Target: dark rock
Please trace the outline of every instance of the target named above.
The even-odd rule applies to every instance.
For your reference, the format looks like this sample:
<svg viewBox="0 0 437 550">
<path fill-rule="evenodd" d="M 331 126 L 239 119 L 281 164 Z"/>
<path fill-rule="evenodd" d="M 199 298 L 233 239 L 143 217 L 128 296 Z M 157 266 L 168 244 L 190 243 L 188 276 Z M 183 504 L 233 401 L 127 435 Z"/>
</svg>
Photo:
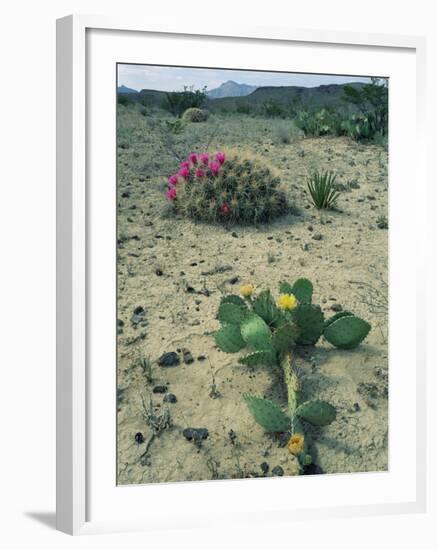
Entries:
<svg viewBox="0 0 437 550">
<path fill-rule="evenodd" d="M 343 309 L 341 305 L 342 304 L 334 303 L 331 307 L 330 309 L 335 312 L 341 312 Z"/>
<path fill-rule="evenodd" d="M 313 241 L 314 240 L 319 241 L 323 239 L 323 235 L 319 233 L 317 233 L 312 236 Z"/>
<path fill-rule="evenodd" d="M 272 474 L 275 476 L 282 476 L 284 475 L 284 471 L 282 467 L 278 465 L 279 466 L 275 466 L 272 470 Z"/>
<path fill-rule="evenodd" d="M 267 474 L 269 470 L 269 464 L 266 462 L 262 462 L 264 463 L 261 463 L 260 467 L 263 473 L 263 474 Z"/>
<path fill-rule="evenodd" d="M 156 269 L 155 273 L 157 276 L 161 276 L 163 275 L 163 271 L 160 269 Z"/>
<path fill-rule="evenodd" d="M 158 365 L 164 367 L 171 367 L 176 366 L 180 364 L 180 359 L 177 353 L 173 352 L 167 352 L 162 355 L 158 360 Z"/>
<path fill-rule="evenodd" d="M 130 197 L 130 193 L 128 191 L 124 191 L 126 192 L 123 192 L 121 196 L 124 198 L 128 198 Z"/>
<path fill-rule="evenodd" d="M 239 281 L 239 277 L 237 276 L 235 277 L 234 277 L 230 279 L 229 278 L 229 283 L 233 285 L 237 283 Z"/>
<path fill-rule="evenodd" d="M 141 444 L 144 443 L 144 437 L 142 433 L 140 432 L 139 432 L 135 434 L 135 440 L 137 444 Z"/>
<path fill-rule="evenodd" d="M 204 428 L 187 428 L 183 430 L 183 436 L 189 441 L 199 441 L 207 439 L 209 435 L 208 429 Z"/>
<path fill-rule="evenodd" d="M 139 306 L 135 308 L 131 317 L 131 323 L 134 325 L 143 324 L 144 326 L 145 320 L 145 311 L 143 307 Z"/>
<path fill-rule="evenodd" d="M 231 235 L 232 237 L 237 238 L 238 238 L 238 235 L 234 230 Z"/>
<path fill-rule="evenodd" d="M 167 392 L 167 386 L 163 385 L 158 385 L 160 386 L 155 386 L 152 391 L 153 391 L 154 394 L 163 394 Z"/>
<path fill-rule="evenodd" d="M 182 352 L 183 354 L 183 360 L 185 364 L 190 364 L 194 362 L 194 359 L 191 353 L 187 348 L 183 348 Z"/>
<path fill-rule="evenodd" d="M 197 358 L 198 361 L 202 361 L 206 360 L 206 356 L 204 355 L 199 355 Z"/>
<path fill-rule="evenodd" d="M 170 393 L 165 395 L 163 401 L 166 403 L 176 403 L 177 401 L 177 397 L 173 394 Z"/>
</svg>

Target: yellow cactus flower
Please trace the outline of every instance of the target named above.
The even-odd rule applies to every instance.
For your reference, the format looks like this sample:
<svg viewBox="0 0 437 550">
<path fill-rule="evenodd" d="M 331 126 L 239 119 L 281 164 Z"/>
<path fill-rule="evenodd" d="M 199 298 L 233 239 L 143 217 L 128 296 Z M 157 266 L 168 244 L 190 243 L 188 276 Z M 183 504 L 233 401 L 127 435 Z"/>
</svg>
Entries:
<svg viewBox="0 0 437 550">
<path fill-rule="evenodd" d="M 304 435 L 296 433 L 292 435 L 288 442 L 287 446 L 291 454 L 295 455 L 296 456 L 300 455 L 303 452 L 304 448 Z"/>
<path fill-rule="evenodd" d="M 253 294 L 254 290 L 254 285 L 252 284 L 245 284 L 240 287 L 240 292 L 243 297 L 249 297 Z"/>
<path fill-rule="evenodd" d="M 298 304 L 296 297 L 292 294 L 281 294 L 277 302 L 278 307 L 285 310 L 291 310 L 295 308 Z"/>
</svg>

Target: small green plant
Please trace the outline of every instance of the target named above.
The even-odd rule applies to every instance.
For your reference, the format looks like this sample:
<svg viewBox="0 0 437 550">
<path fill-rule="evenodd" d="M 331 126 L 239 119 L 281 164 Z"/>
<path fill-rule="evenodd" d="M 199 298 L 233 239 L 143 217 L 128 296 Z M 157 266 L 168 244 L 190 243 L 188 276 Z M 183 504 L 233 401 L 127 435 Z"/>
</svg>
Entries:
<svg viewBox="0 0 437 550">
<path fill-rule="evenodd" d="M 206 100 L 206 88 L 199 89 L 195 89 L 192 87 L 185 86 L 182 92 L 167 92 L 162 106 L 172 114 L 180 118 L 184 112 L 189 108 L 201 108 L 204 104 Z"/>
<path fill-rule="evenodd" d="M 307 184 L 314 206 L 319 209 L 328 209 L 334 207 L 340 195 L 340 191 L 337 190 L 336 181 L 336 175 L 328 171 L 329 172 L 322 173 L 316 172 L 308 179 Z"/>
<path fill-rule="evenodd" d="M 273 128 L 272 135 L 272 139 L 273 143 L 278 145 L 283 144 L 290 144 L 294 142 L 299 136 L 300 131 L 292 124 L 287 124 L 284 122 L 278 122 Z"/>
<path fill-rule="evenodd" d="M 252 155 L 244 155 L 237 151 L 228 153 L 218 152 L 214 154 L 204 153 L 191 153 L 186 160 L 181 163 L 178 172 L 168 178 L 167 198 L 172 204 L 174 211 L 194 220 L 230 224 L 240 223 L 244 224 L 257 223 L 265 223 L 287 212 L 289 208 L 286 196 L 280 185 L 280 178 L 273 168 L 269 167 L 263 160 Z"/>
<path fill-rule="evenodd" d="M 188 122 L 196 123 L 200 122 L 204 122 L 207 120 L 208 116 L 208 112 L 199 108 L 195 107 L 190 107 L 192 108 L 189 108 L 183 113 L 182 118 L 183 121 Z"/>
<path fill-rule="evenodd" d="M 269 433 L 289 433 L 288 450 L 298 458 L 302 469 L 312 462 L 309 436 L 305 435 L 306 423 L 319 427 L 328 425 L 336 419 L 336 410 L 331 404 L 317 399 L 301 402 L 300 398 L 301 382 L 294 358 L 294 350 L 297 345 L 315 345 L 322 335 L 328 342 L 341 349 L 352 349 L 359 345 L 370 331 L 370 324 L 347 311 L 343 311 L 326 320 L 320 306 L 312 304 L 313 285 L 308 279 L 300 278 L 292 285 L 285 282 L 280 285 L 278 301 L 274 300 L 270 290 L 264 290 L 255 297 L 253 284 L 243 285 L 240 290 L 242 296 L 232 295 L 224 296 L 219 306 L 217 317 L 222 327 L 214 334 L 215 342 L 219 349 L 227 353 L 236 353 L 248 347 L 250 352 L 239 359 L 239 363 L 253 367 L 263 365 L 281 371 L 287 394 L 288 407 L 286 412 L 277 403 L 256 395 L 244 394 L 244 399 L 255 421 Z"/>
</svg>

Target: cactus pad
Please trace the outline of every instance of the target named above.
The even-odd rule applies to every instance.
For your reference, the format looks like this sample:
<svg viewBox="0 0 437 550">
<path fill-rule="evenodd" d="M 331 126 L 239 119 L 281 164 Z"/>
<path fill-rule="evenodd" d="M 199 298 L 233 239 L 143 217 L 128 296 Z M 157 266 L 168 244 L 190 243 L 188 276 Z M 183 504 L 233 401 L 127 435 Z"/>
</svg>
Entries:
<svg viewBox="0 0 437 550">
<path fill-rule="evenodd" d="M 279 352 L 284 352 L 290 349 L 295 343 L 299 335 L 299 330 L 297 326 L 293 323 L 285 323 L 273 333 L 272 338 L 272 344 L 275 349 Z"/>
<path fill-rule="evenodd" d="M 260 293 L 254 301 L 253 304 L 253 311 L 263 319 L 269 325 L 275 322 L 279 316 L 279 312 L 277 308 L 273 298 L 269 290 L 267 290 Z"/>
<path fill-rule="evenodd" d="M 312 299 L 313 287 L 312 282 L 305 278 L 301 278 L 296 280 L 291 290 L 291 293 L 294 294 L 298 301 L 302 304 L 310 304 Z"/>
<path fill-rule="evenodd" d="M 221 303 L 220 305 L 226 303 L 231 303 L 236 305 L 242 308 L 247 309 L 247 304 L 245 300 L 239 296 L 237 295 L 229 295 L 222 298 Z"/>
<path fill-rule="evenodd" d="M 240 358 L 239 363 L 244 365 L 251 366 L 265 365 L 270 366 L 274 366 L 278 364 L 277 354 L 273 351 L 267 350 L 260 350 Z"/>
<path fill-rule="evenodd" d="M 276 432 L 284 432 L 290 429 L 291 423 L 290 419 L 280 408 L 277 404 L 267 399 L 245 393 L 243 396 L 250 411 L 255 421 L 269 433 Z"/>
<path fill-rule="evenodd" d="M 324 335 L 327 341 L 338 348 L 347 349 L 351 349 L 359 345 L 366 337 L 371 329 L 371 325 L 367 322 L 360 318 L 352 315 L 340 317 L 330 324 L 324 331 Z"/>
<path fill-rule="evenodd" d="M 219 309 L 217 317 L 222 324 L 228 324 L 239 325 L 247 314 L 247 309 L 233 303 L 221 303 Z"/>
<path fill-rule="evenodd" d="M 239 326 L 233 325 L 228 325 L 221 328 L 221 329 L 214 333 L 214 336 L 216 344 L 221 350 L 227 353 L 235 353 L 239 351 L 245 347 L 245 342 L 242 338 Z"/>
<path fill-rule="evenodd" d="M 280 283 L 279 292 L 281 294 L 292 294 L 293 292 L 293 287 L 287 282 L 282 282 Z"/>
<path fill-rule="evenodd" d="M 324 329 L 325 329 L 335 321 L 343 317 L 349 316 L 353 316 L 353 314 L 351 312 L 347 311 L 340 311 L 328 319 L 324 321 Z"/>
<path fill-rule="evenodd" d="M 246 343 L 258 350 L 268 350 L 272 348 L 271 343 L 271 332 L 268 326 L 260 316 L 254 313 L 249 313 L 244 319 L 241 324 L 241 336 Z"/>
<path fill-rule="evenodd" d="M 296 410 L 296 415 L 300 418 L 310 423 L 315 426 L 325 426 L 333 422 L 336 417 L 336 409 L 327 402 L 319 400 L 315 400 L 311 401 L 308 401 L 300 405 Z"/>
<path fill-rule="evenodd" d="M 315 305 L 307 304 L 301 304 L 296 310 L 294 316 L 295 321 L 300 330 L 300 335 L 297 341 L 298 344 L 305 345 L 314 345 L 320 337 L 322 333 L 324 325 L 324 317 L 320 307 Z"/>
</svg>

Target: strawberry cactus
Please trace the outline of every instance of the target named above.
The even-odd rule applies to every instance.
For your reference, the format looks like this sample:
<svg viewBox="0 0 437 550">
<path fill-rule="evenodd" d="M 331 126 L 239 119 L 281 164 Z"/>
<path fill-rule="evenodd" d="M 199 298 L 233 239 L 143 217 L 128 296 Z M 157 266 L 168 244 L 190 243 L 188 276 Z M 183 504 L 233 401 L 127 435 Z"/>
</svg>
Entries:
<svg viewBox="0 0 437 550">
<path fill-rule="evenodd" d="M 326 340 L 337 348 L 351 349 L 357 346 L 365 339 L 371 328 L 370 324 L 349 312 L 341 312 L 326 320 L 320 307 L 312 303 L 313 285 L 308 279 L 300 278 L 292 285 L 285 282 L 280 285 L 278 298 L 275 302 L 270 290 L 264 290 L 255 296 L 253 285 L 249 284 L 240 287 L 241 296 L 233 295 L 224 296 L 219 306 L 217 317 L 222 327 L 214 334 L 215 342 L 219 349 L 227 353 L 236 353 L 248 347 L 250 351 L 239 359 L 240 364 L 251 366 L 261 365 L 280 368 L 286 388 L 288 406 L 286 412 L 274 401 L 246 393 L 243 397 L 255 421 L 266 431 L 272 433 L 289 433 L 288 449 L 294 455 L 298 457 L 302 472 L 304 466 L 311 464 L 312 460 L 308 438 L 305 434 L 306 423 L 319 427 L 328 425 L 336 419 L 336 410 L 331 404 L 317 399 L 301 402 L 300 397 L 301 382 L 299 378 L 294 359 L 294 350 L 297 345 L 315 345 L 322 335 Z"/>
<path fill-rule="evenodd" d="M 218 152 L 213 154 L 206 152 L 202 153 L 191 153 L 186 160 L 181 163 L 177 172 L 169 177 L 166 195 L 175 212 L 198 221 L 227 224 L 239 223 L 243 224 L 264 223 L 286 213 L 289 209 L 286 196 L 281 187 L 279 175 L 261 159 L 251 155 L 245 155 L 238 152 Z"/>
</svg>

